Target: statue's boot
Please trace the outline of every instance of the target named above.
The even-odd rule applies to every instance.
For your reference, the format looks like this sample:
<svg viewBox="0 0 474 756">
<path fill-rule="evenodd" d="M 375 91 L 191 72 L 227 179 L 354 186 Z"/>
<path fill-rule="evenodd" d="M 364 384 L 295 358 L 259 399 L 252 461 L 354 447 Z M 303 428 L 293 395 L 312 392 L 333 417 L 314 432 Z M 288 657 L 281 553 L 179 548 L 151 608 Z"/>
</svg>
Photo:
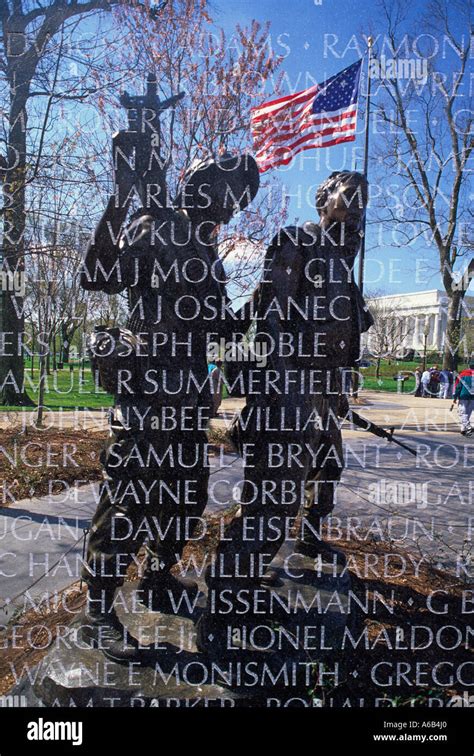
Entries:
<svg viewBox="0 0 474 756">
<path fill-rule="evenodd" d="M 315 533 L 321 534 L 321 527 L 322 517 L 313 515 L 310 508 L 308 515 L 311 520 L 314 532 L 306 532 L 298 539 L 294 551 L 305 556 L 316 559 L 320 557 L 325 562 L 336 563 L 338 566 L 345 567 L 347 562 L 343 553 L 339 550 L 334 548 L 320 537 L 316 537 Z"/>
<path fill-rule="evenodd" d="M 113 606 L 115 588 L 107 589 L 99 589 L 90 587 L 87 616 L 88 622 L 81 627 L 81 639 L 91 647 L 100 649 L 106 657 L 118 663 L 127 663 L 131 661 L 142 663 L 149 661 L 152 655 L 152 647 L 141 645 L 135 637 L 131 635 L 119 619 Z"/>
<path fill-rule="evenodd" d="M 198 584 L 191 578 L 173 575 L 167 567 L 158 572 L 147 567 L 138 585 L 139 600 L 152 611 L 160 612 L 166 614 L 190 616 L 194 602 L 199 592 Z M 187 600 L 183 597 L 186 593 Z"/>
<path fill-rule="evenodd" d="M 308 557 L 316 559 L 320 557 L 325 562 L 332 562 L 344 568 L 347 564 L 345 556 L 340 550 L 334 548 L 328 543 L 322 540 L 298 540 L 295 546 L 295 552 Z"/>
</svg>

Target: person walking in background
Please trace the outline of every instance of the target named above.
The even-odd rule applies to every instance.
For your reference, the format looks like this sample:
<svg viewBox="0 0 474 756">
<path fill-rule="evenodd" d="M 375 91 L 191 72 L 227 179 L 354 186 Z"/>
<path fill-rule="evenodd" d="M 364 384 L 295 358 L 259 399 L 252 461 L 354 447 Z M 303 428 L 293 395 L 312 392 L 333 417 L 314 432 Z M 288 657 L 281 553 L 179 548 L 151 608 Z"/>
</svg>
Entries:
<svg viewBox="0 0 474 756">
<path fill-rule="evenodd" d="M 461 371 L 456 379 L 454 395 L 454 400 L 458 402 L 458 410 L 461 427 L 461 434 L 467 436 L 472 436 L 473 429 L 470 423 L 470 419 L 471 415 L 474 410 L 474 358 L 469 363 L 469 367 L 465 370 Z"/>
<path fill-rule="evenodd" d="M 210 369 L 210 384 L 213 403 L 213 417 L 217 416 L 220 405 L 222 401 L 223 391 L 223 380 L 222 361 L 221 359 L 217 359 Z"/>
<path fill-rule="evenodd" d="M 420 367 L 417 367 L 414 373 L 415 379 L 415 396 L 419 397 L 422 396 L 422 371 Z"/>
<path fill-rule="evenodd" d="M 428 395 L 432 398 L 437 398 L 439 394 L 440 380 L 440 373 L 437 365 L 434 365 L 430 370 L 430 378 L 428 388 Z"/>
<path fill-rule="evenodd" d="M 422 384 L 421 395 L 423 397 L 429 397 L 429 390 L 430 376 L 431 378 L 430 372 L 426 367 L 422 374 L 421 379 L 421 386 Z"/>
<path fill-rule="evenodd" d="M 440 373 L 440 381 L 439 398 L 443 399 L 447 399 L 452 396 L 453 382 L 453 373 L 448 369 L 443 369 Z"/>
</svg>

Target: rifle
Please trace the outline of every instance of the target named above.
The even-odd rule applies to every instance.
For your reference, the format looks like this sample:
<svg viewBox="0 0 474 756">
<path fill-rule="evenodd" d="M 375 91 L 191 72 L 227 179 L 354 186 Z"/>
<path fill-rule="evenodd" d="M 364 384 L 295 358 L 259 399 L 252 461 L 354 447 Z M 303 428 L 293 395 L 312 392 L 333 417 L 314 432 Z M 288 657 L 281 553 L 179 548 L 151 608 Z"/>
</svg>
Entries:
<svg viewBox="0 0 474 756">
<path fill-rule="evenodd" d="M 155 176 L 153 182 L 158 183 L 164 194 L 166 190 L 166 161 L 159 156 L 161 141 L 160 116 L 166 109 L 173 108 L 185 95 L 184 91 L 161 101 L 157 92 L 157 81 L 155 73 L 149 73 L 147 79 L 146 95 L 131 95 L 125 90 L 120 97 L 120 104 L 127 110 L 129 130 L 124 133 L 135 148 L 135 169 L 137 182 L 139 187 L 138 191 L 145 206 L 149 196 L 141 196 L 146 190 L 145 175 L 151 171 L 151 137 L 155 136 L 159 140 L 155 152 L 158 158 L 154 165 Z"/>
<path fill-rule="evenodd" d="M 394 443 L 408 451 L 412 455 L 417 456 L 417 451 L 400 441 L 394 437 L 394 426 L 387 430 L 362 417 L 357 413 L 351 410 L 348 414 L 350 417 L 353 424 L 379 437 L 384 438 L 390 442 Z"/>
</svg>

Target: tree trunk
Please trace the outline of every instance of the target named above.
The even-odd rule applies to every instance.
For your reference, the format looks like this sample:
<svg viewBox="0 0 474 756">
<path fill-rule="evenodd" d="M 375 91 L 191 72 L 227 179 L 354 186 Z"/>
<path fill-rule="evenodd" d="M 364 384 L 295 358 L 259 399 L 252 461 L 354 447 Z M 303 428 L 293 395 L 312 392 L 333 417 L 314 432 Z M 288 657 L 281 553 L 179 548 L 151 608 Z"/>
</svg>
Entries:
<svg viewBox="0 0 474 756">
<path fill-rule="evenodd" d="M 61 360 L 64 364 L 68 364 L 70 359 L 70 345 L 68 340 L 67 339 L 62 342 L 62 355 Z"/>
<path fill-rule="evenodd" d="M 46 369 L 47 363 L 47 356 L 43 353 L 40 358 L 40 378 L 39 382 L 38 403 L 36 422 L 37 427 L 42 427 L 44 402 L 45 390 L 47 379 L 47 373 Z"/>
<path fill-rule="evenodd" d="M 443 360 L 443 368 L 455 371 L 457 370 L 460 357 L 460 349 L 462 345 L 460 340 L 461 330 L 461 309 L 464 291 L 458 290 L 452 290 L 446 293 L 449 299 L 448 310 L 448 318 L 445 338 Z"/>
<path fill-rule="evenodd" d="M 377 380 L 380 378 L 380 374 L 381 358 L 377 358 L 376 363 L 376 369 L 375 376 Z"/>
<path fill-rule="evenodd" d="M 53 372 L 57 371 L 57 349 L 56 334 L 55 332 L 52 338 L 52 354 Z"/>
<path fill-rule="evenodd" d="M 24 238 L 26 221 L 25 202 L 26 156 L 26 130 L 27 122 L 26 105 L 29 94 L 31 72 L 25 67 L 11 65 L 8 75 L 11 95 L 7 159 L 8 163 L 3 188 L 4 213 L 2 246 L 3 250 L 2 268 L 24 276 Z M 23 354 L 14 349 L 12 354 L 0 358 L 0 404 L 9 405 L 35 405 L 23 391 L 24 370 Z M 14 291 L 2 291 L 0 299 L 0 331 L 10 332 L 10 339 L 16 346 L 20 335 L 24 330 L 23 297 L 15 295 Z M 20 36 L 17 41 L 21 46 Z M 12 47 L 15 45 L 15 36 Z M 13 49 L 12 53 L 18 52 Z"/>
<path fill-rule="evenodd" d="M 70 348 L 72 340 L 77 329 L 77 326 L 68 329 L 67 323 L 63 322 L 61 324 L 61 338 L 62 346 L 61 357 L 61 361 L 65 364 L 69 363 L 70 355 Z"/>
<path fill-rule="evenodd" d="M 34 368 L 35 346 L 35 333 L 34 324 L 32 321 L 31 325 L 32 331 L 31 353 L 31 378 L 34 378 Z"/>
</svg>

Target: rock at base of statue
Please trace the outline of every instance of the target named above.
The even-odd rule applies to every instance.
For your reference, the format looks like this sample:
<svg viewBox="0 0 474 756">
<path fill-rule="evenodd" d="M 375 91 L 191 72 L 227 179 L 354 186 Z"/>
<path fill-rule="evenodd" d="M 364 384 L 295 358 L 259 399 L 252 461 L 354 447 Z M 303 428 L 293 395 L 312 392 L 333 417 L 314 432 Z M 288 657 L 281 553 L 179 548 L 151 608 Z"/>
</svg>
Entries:
<svg viewBox="0 0 474 756">
<path fill-rule="evenodd" d="M 202 592 L 195 602 L 190 602 L 182 616 L 150 612 L 142 603 L 133 583 L 126 584 L 118 596 L 117 613 L 130 632 L 143 643 L 153 645 L 153 658 L 145 667 L 136 663 L 118 664 L 106 658 L 100 650 L 87 648 L 80 640 L 79 627 L 87 620 L 83 614 L 48 653 L 34 671 L 35 683 L 19 683 L 13 692 L 26 696 L 27 705 L 112 707 L 264 707 L 292 705 L 291 701 L 301 701 L 301 705 L 324 706 L 324 689 L 337 687 L 344 678 L 344 637 L 349 632 L 354 637 L 361 625 L 361 618 L 350 599 L 351 587 L 349 575 L 335 557 L 332 563 L 293 553 L 288 543 L 284 545 L 272 564 L 275 579 L 268 588 L 270 608 L 276 608 L 275 613 L 255 611 L 255 606 L 244 612 L 245 604 L 234 605 L 232 611 L 221 619 L 226 638 L 210 638 L 205 653 L 197 651 L 195 626 L 206 605 L 204 581 L 198 578 Z"/>
</svg>

